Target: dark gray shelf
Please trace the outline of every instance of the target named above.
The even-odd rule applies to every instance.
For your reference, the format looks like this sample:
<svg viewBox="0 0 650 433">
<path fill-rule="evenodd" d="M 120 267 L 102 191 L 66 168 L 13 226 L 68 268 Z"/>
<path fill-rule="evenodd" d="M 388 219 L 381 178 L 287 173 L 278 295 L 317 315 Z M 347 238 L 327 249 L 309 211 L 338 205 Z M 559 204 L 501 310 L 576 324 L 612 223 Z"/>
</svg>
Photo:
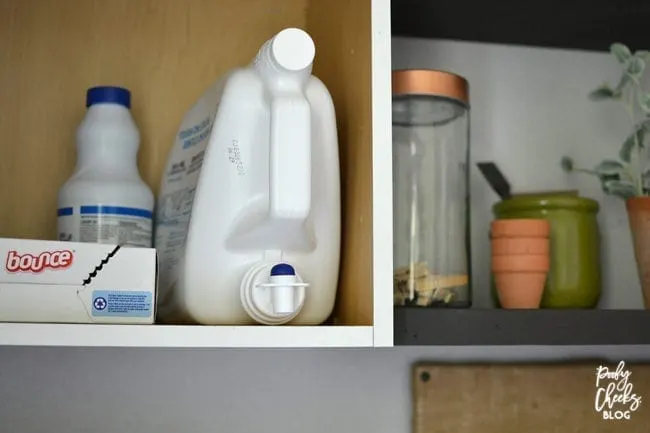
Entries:
<svg viewBox="0 0 650 433">
<path fill-rule="evenodd" d="M 508 345 L 650 345 L 650 310 L 521 310 L 481 309 L 447 309 L 404 307 L 395 307 L 394 316 L 394 344 L 412 346 L 485 346 Z"/>
<path fill-rule="evenodd" d="M 604 51 L 614 42 L 622 42 L 634 49 L 647 49 L 649 44 L 647 28 L 650 21 L 650 2 L 646 0 L 562 0 L 530 1 L 508 0 L 490 1 L 468 0 L 392 0 L 391 5 L 393 35 L 425 38 L 446 39 L 479 42 Z"/>
</svg>

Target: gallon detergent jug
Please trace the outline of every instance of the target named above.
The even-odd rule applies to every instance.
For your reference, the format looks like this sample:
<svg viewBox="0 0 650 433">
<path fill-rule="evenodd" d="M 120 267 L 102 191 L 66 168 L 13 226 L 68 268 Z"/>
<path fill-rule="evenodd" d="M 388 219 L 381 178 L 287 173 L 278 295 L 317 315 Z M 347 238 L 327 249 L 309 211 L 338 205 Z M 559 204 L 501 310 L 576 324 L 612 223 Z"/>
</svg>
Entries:
<svg viewBox="0 0 650 433">
<path fill-rule="evenodd" d="M 331 96 L 322 82 L 311 74 L 315 51 L 314 43 L 308 34 L 299 29 L 290 28 L 282 31 L 263 45 L 251 65 L 231 71 L 206 91 L 184 118 L 164 172 L 159 199 L 155 243 L 160 259 L 158 318 L 165 322 L 189 322 L 209 325 L 268 324 L 316 325 L 326 320 L 334 307 L 339 267 L 340 237 L 340 191 L 338 147 L 335 114 Z"/>
</svg>

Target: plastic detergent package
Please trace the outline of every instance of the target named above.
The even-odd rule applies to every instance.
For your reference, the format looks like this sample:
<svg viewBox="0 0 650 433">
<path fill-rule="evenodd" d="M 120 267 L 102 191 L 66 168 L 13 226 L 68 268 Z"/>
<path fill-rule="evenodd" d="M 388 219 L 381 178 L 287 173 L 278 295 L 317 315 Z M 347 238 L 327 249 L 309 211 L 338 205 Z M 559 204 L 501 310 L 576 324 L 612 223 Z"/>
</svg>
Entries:
<svg viewBox="0 0 650 433">
<path fill-rule="evenodd" d="M 250 64 L 230 71 L 208 88 L 183 119 L 163 175 L 158 203 L 155 244 L 160 260 L 158 318 L 165 322 L 184 322 L 214 325 L 265 324 L 270 325 L 292 324 L 313 325 L 324 323 L 334 308 L 339 270 L 341 227 L 340 176 L 337 131 L 333 102 L 325 85 L 311 73 L 317 47 L 304 30 L 289 28 L 280 32 L 264 43 Z"/>
</svg>

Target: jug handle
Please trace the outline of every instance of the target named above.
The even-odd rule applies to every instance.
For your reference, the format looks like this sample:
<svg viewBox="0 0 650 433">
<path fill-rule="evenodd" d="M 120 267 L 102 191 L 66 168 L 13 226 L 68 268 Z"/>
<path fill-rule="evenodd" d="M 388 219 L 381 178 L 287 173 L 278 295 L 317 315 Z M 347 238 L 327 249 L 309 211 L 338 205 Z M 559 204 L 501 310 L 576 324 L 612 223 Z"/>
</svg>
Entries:
<svg viewBox="0 0 650 433">
<path fill-rule="evenodd" d="M 309 103 L 302 94 L 285 93 L 274 96 L 271 101 L 270 154 L 270 208 L 271 218 L 278 219 L 306 219 L 309 214 L 311 205 L 311 108 Z"/>
</svg>

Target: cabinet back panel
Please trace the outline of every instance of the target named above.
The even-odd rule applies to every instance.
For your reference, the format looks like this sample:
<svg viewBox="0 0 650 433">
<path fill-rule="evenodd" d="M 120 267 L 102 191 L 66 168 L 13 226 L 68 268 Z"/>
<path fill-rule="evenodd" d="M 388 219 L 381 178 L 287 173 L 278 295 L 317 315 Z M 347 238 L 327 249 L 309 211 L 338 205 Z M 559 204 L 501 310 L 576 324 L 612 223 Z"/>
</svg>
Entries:
<svg viewBox="0 0 650 433">
<path fill-rule="evenodd" d="M 59 0 L 5 0 L 0 5 L 0 135 L 0 174 L 1 196 L 4 210 L 0 215 L 0 236 L 53 239 L 55 235 L 57 190 L 72 173 L 75 159 L 74 133 L 85 112 L 85 91 L 89 86 L 107 84 L 125 86 L 132 91 L 134 116 L 142 136 L 139 165 L 143 178 L 157 193 L 164 164 L 183 115 L 205 89 L 227 69 L 250 62 L 263 41 L 285 26 L 303 26 L 305 21 L 305 2 L 301 0 L 184 0 Z"/>
<path fill-rule="evenodd" d="M 326 83 L 332 94 L 337 112 L 337 117 L 342 176 L 343 236 L 337 316 L 339 322 L 354 325 L 371 325 L 373 321 L 373 295 L 372 272 L 373 260 L 372 237 L 372 143 L 371 50 L 371 0 L 311 0 L 306 26 L 316 42 L 318 59 L 313 72 Z"/>
</svg>

